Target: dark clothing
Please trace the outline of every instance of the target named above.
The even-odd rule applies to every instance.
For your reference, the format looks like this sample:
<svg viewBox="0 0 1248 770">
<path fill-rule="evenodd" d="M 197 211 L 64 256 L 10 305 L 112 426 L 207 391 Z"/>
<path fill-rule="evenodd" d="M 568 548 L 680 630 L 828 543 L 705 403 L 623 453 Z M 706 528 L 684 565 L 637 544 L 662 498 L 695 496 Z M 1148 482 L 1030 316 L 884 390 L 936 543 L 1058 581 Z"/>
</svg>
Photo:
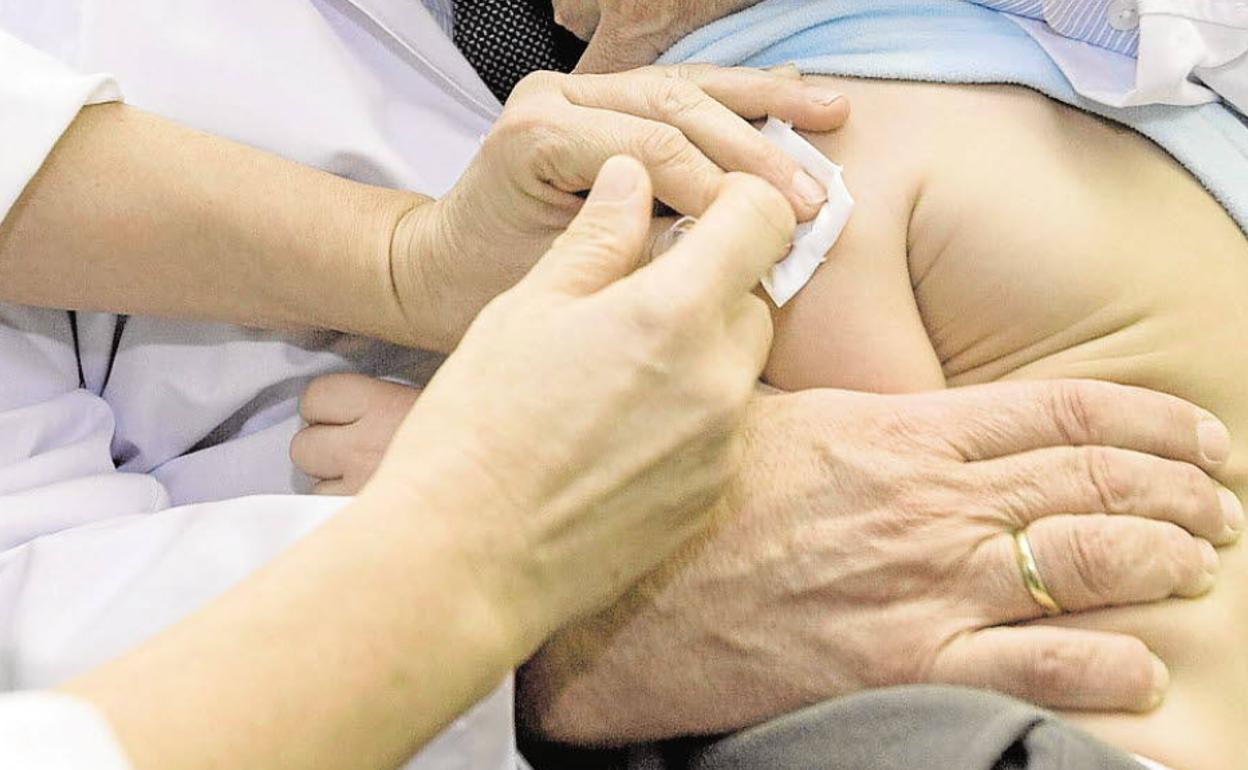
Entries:
<svg viewBox="0 0 1248 770">
<path fill-rule="evenodd" d="M 1040 709 L 993 693 L 952 687 L 916 686 L 872 691 L 829 701 L 724 738 L 676 741 L 615 752 L 569 751 L 548 746 L 526 753 L 536 770 L 575 768 L 610 770 L 1142 770 L 1138 762 Z"/>
<path fill-rule="evenodd" d="M 585 45 L 554 23 L 551 0 L 457 0 L 454 5 L 454 42 L 500 101 L 505 101 L 515 86 L 525 75 L 538 70 L 571 72 L 584 49 Z"/>
</svg>

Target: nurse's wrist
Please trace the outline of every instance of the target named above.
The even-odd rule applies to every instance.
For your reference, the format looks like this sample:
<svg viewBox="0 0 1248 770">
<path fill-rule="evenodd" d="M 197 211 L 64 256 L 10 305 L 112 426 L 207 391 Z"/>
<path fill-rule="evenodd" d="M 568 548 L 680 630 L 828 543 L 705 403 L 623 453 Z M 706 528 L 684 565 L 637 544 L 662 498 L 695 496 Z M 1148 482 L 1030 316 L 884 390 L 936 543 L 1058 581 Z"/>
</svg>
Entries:
<svg viewBox="0 0 1248 770">
<path fill-rule="evenodd" d="M 319 307 L 309 307 L 307 312 L 314 315 L 308 324 L 381 340 L 408 347 L 421 347 L 404 311 L 392 274 L 391 255 L 394 235 L 399 224 L 409 212 L 429 204 L 431 199 L 413 193 L 380 188 L 369 188 L 364 200 L 340 205 L 331 215 L 338 220 L 332 229 L 340 245 L 342 257 L 335 268 L 324 276 L 336 284 L 345 301 L 327 301 Z M 314 306 L 318 300 L 316 295 L 308 294 Z M 337 316 L 326 319 L 325 314 Z"/>
<path fill-rule="evenodd" d="M 421 205 L 411 206 L 395 224 L 390 240 L 388 262 L 392 291 L 413 347 L 445 353 L 454 350 L 464 330 L 451 322 L 452 309 L 460 298 L 440 277 L 446 272 L 442 266 L 452 259 L 455 249 L 453 235 L 445 225 L 439 201 L 426 198 Z"/>
<path fill-rule="evenodd" d="M 394 478 L 382 473 L 362 489 L 349 509 L 352 515 L 378 518 L 386 523 L 366 527 L 372 533 L 389 533 L 387 539 L 402 551 L 402 562 L 425 574 L 436 564 L 438 595 L 452 598 L 463 653 L 475 660 L 474 667 L 492 681 L 516 669 L 529 658 L 555 629 L 543 622 L 544 614 L 533 610 L 532 598 L 518 594 L 518 587 L 525 584 L 525 567 L 497 549 L 498 542 L 487 542 L 480 527 L 456 526 L 456 522 L 468 522 L 484 515 L 483 507 L 498 504 L 446 480 L 465 481 L 452 471 L 435 482 L 426 474 L 423 479 Z"/>
</svg>

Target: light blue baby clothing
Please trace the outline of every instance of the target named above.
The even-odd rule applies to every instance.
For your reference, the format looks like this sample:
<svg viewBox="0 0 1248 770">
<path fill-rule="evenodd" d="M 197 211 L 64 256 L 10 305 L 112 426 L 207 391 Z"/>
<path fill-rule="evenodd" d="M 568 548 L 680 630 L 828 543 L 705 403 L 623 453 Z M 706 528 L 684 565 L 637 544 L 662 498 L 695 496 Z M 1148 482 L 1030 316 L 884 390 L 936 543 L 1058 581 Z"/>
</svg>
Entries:
<svg viewBox="0 0 1248 770">
<path fill-rule="evenodd" d="M 947 0 L 766 0 L 758 5 L 706 27 L 683 40 L 663 57 L 664 63 L 707 62 L 727 66 L 769 67 L 793 61 L 805 72 L 856 77 L 954 83 L 995 83 L 1027 86 L 1057 100 L 1126 125 L 1154 141 L 1190 170 L 1248 233 L 1248 127 L 1236 113 L 1217 103 L 1186 107 L 1159 105 L 1113 108 L 1080 96 L 1041 47 L 1005 14 L 972 3 Z"/>
</svg>

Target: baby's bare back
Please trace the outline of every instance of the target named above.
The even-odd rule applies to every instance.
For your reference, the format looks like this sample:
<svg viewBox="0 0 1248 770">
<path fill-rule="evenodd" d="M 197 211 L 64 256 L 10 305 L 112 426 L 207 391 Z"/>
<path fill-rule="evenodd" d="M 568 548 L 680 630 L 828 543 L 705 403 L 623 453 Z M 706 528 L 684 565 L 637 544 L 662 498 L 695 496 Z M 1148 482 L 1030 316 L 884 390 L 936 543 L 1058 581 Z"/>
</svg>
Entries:
<svg viewBox="0 0 1248 770">
<path fill-rule="evenodd" d="M 1008 379 L 1098 378 L 1170 392 L 1208 408 L 1226 421 L 1237 438 L 1236 453 L 1221 480 L 1244 498 L 1248 487 L 1248 240 L 1210 196 L 1168 156 L 1137 135 L 1019 88 L 905 84 L 837 79 L 855 111 L 845 131 L 814 139 L 831 158 L 842 164 L 859 205 L 841 241 L 812 284 L 777 316 L 777 342 L 767 375 L 779 387 L 835 386 L 878 391 L 920 390 Z M 1170 665 L 1173 684 L 1164 706 L 1147 716 L 1075 715 L 1076 721 L 1117 745 L 1184 769 L 1241 770 L 1248 767 L 1248 551 L 1239 545 L 1222 551 L 1223 567 L 1218 588 L 1207 598 L 1084 614 L 1060 622 L 1139 635 Z"/>
</svg>

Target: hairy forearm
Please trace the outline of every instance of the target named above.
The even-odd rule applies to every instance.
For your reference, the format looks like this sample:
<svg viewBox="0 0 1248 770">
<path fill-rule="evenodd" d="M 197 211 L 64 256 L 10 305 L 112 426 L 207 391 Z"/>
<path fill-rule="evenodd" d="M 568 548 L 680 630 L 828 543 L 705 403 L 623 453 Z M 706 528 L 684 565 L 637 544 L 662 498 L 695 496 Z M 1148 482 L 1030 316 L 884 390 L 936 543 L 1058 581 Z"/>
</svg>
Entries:
<svg viewBox="0 0 1248 770">
<path fill-rule="evenodd" d="M 217 320 L 267 328 L 317 327 L 357 333 L 417 345 L 404 320 L 390 275 L 391 236 L 402 215 L 429 200 L 413 194 L 362 185 L 178 125 L 124 105 L 112 104 L 84 108 L 0 227 L 0 300 L 30 305 Z"/>
<path fill-rule="evenodd" d="M 193 770 L 222 767 L 273 770 L 397 767 L 459 714 L 498 685 L 523 654 L 457 552 L 455 541 L 438 526 L 440 520 L 366 491 L 352 505 L 231 592 L 131 654 L 67 684 L 64 689 L 95 704 L 110 721 L 138 770 Z"/>
</svg>

